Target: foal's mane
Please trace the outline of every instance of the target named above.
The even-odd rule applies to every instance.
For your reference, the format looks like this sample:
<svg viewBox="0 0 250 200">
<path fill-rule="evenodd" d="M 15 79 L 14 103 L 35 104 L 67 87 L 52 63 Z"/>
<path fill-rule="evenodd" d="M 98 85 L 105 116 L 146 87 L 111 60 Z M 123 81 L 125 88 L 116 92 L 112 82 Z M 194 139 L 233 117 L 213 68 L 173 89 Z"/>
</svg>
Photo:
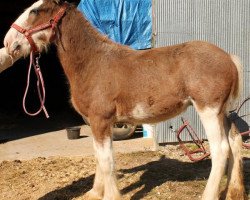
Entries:
<svg viewBox="0 0 250 200">
<path fill-rule="evenodd" d="M 83 13 L 80 12 L 75 5 L 71 3 L 70 5 L 69 3 L 69 7 L 63 20 L 67 21 L 68 20 L 67 24 L 71 27 L 73 27 L 76 29 L 74 30 L 70 30 L 72 29 L 68 28 L 68 31 L 73 32 L 71 31 L 77 32 L 77 30 L 80 34 L 84 34 L 86 35 L 81 35 L 81 38 L 84 36 L 89 36 L 90 38 L 88 39 L 93 40 L 94 38 L 95 42 L 100 41 L 101 43 L 112 44 L 122 46 L 117 43 L 114 42 L 107 37 L 109 36 L 104 35 L 97 30 L 86 18 Z M 76 38 L 79 39 L 81 39 L 80 38 Z"/>
</svg>

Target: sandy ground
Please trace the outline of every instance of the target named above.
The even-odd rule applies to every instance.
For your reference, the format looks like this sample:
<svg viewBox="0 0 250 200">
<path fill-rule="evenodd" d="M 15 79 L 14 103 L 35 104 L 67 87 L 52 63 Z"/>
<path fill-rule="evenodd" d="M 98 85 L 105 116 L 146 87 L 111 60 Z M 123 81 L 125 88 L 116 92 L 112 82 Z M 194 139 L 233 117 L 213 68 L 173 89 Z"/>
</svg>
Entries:
<svg viewBox="0 0 250 200">
<path fill-rule="evenodd" d="M 92 138 L 91 131 L 89 126 L 81 126 L 81 135 L 80 139 L 72 140 L 68 140 L 66 130 L 55 131 L 33 136 L 11 141 L 1 144 L 0 145 L 0 162 L 6 160 L 28 160 L 34 158 L 40 157 L 63 156 L 88 156 L 94 154 L 92 143 Z M 126 153 L 138 151 L 149 150 L 153 148 L 153 139 L 139 137 L 127 140 L 118 141 L 114 141 L 114 152 Z"/>
<path fill-rule="evenodd" d="M 89 127 L 85 126 L 81 128 L 81 138 L 76 140 L 68 140 L 65 130 L 47 133 L 39 135 L 11 141 L 0 144 L 0 200 L 88 200 L 87 191 L 91 189 L 93 183 L 95 171 L 95 160 L 93 155 L 92 140 L 91 133 Z M 122 199 L 127 200 L 200 200 L 204 190 L 211 167 L 211 162 L 209 158 L 197 163 L 192 163 L 177 145 L 160 146 L 157 151 L 151 151 L 154 147 L 153 140 L 139 137 L 126 140 L 114 142 L 115 157 L 118 181 L 118 186 L 122 194 Z M 244 161 L 244 183 L 250 200 L 250 150 L 243 149 Z M 226 181 L 226 176 L 224 176 L 221 185 L 221 190 L 225 189 Z"/>
</svg>

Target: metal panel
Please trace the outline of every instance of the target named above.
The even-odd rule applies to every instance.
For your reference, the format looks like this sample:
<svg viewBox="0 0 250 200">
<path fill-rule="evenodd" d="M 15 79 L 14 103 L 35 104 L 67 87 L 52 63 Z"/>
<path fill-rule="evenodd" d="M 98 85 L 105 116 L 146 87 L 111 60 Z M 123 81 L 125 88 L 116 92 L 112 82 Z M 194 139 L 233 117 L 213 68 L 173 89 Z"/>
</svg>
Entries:
<svg viewBox="0 0 250 200">
<path fill-rule="evenodd" d="M 244 89 L 243 98 L 249 95 L 250 91 L 249 81 L 250 65 L 250 1 L 248 0 L 176 0 L 154 0 L 153 8 L 154 22 L 155 47 L 158 47 L 180 43 L 192 40 L 204 40 L 215 44 L 222 48 L 228 52 L 240 56 L 244 67 Z M 158 134 L 158 142 L 175 142 L 177 137 L 168 129 L 171 125 L 175 128 L 179 127 L 181 123 L 179 117 L 167 122 L 161 123 L 156 126 L 156 131 Z M 206 138 L 201 124 L 192 108 L 185 113 L 185 116 L 190 120 L 201 137 Z M 250 113 L 250 106 L 246 105 L 241 111 L 241 114 Z M 248 124 L 250 121 L 250 116 L 248 116 L 243 118 Z M 183 139 L 189 140 L 188 137 Z"/>
</svg>

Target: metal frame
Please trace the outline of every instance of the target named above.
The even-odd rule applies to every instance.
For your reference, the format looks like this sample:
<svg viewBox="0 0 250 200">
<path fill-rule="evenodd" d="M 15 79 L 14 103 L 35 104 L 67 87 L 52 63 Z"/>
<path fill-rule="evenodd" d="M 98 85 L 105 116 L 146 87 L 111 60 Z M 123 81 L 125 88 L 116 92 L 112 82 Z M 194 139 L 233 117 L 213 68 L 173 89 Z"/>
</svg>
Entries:
<svg viewBox="0 0 250 200">
<path fill-rule="evenodd" d="M 204 140 L 200 139 L 194 129 L 187 120 L 182 117 L 181 116 L 181 120 L 183 124 L 183 125 L 179 127 L 178 131 L 176 132 L 176 136 L 178 140 L 180 146 L 185 153 L 189 158 L 191 161 L 196 162 L 197 162 L 206 158 L 211 154 L 205 149 L 205 148 L 203 144 Z M 183 132 L 186 129 L 189 135 L 192 139 L 193 143 L 197 146 L 197 149 L 195 150 L 190 150 L 184 143 L 180 136 Z M 248 115 L 238 116 L 238 114 L 244 104 L 250 100 L 250 96 L 245 99 L 242 102 L 238 107 L 235 112 L 235 113 L 237 117 L 232 119 L 233 121 L 241 117 L 247 116 Z M 250 143 L 243 142 L 242 146 L 248 149 L 250 149 Z M 240 133 L 242 135 L 240 136 L 250 135 L 250 130 Z M 196 157 L 198 156 L 193 156 L 198 153 L 200 153 L 203 155 Z"/>
<path fill-rule="evenodd" d="M 197 162 L 206 158 L 211 154 L 205 149 L 205 148 L 203 144 L 204 140 L 200 139 L 197 134 L 192 127 L 188 121 L 182 117 L 181 118 L 183 124 L 178 130 L 176 134 L 177 138 L 179 142 L 180 146 L 191 161 L 196 162 Z M 191 150 L 185 145 L 180 136 L 182 132 L 186 129 L 188 133 L 191 138 L 192 138 L 193 142 L 197 147 L 197 149 L 193 150 Z M 203 155 L 196 157 L 198 156 L 193 156 L 198 153 L 200 153 Z"/>
</svg>

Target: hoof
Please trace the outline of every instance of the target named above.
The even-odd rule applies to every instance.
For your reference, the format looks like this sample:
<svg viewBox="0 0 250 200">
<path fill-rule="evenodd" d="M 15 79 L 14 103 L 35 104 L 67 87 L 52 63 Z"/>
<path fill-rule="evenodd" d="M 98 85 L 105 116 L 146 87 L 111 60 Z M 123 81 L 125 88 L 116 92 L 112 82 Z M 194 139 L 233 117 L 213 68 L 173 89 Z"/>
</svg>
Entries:
<svg viewBox="0 0 250 200">
<path fill-rule="evenodd" d="M 102 196 L 92 189 L 91 190 L 87 192 L 87 199 L 90 200 L 101 200 L 102 198 Z"/>
</svg>

